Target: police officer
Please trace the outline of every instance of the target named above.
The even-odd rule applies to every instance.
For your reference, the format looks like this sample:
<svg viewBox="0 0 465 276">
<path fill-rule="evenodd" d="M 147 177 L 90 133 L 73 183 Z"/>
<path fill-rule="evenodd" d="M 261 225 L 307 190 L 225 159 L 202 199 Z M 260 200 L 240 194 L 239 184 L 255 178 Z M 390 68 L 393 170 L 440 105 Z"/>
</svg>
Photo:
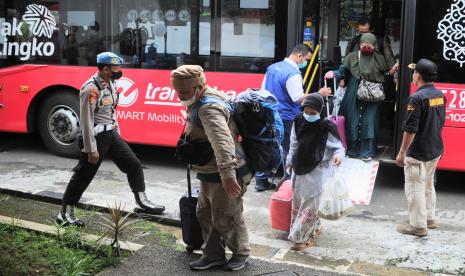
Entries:
<svg viewBox="0 0 465 276">
<path fill-rule="evenodd" d="M 410 64 L 409 68 L 414 70 L 413 80 L 418 89 L 408 100 L 407 111 L 403 127 L 404 132 L 402 144 L 396 159 L 397 166 L 404 167 L 405 181 L 405 191 L 408 203 L 409 223 L 398 225 L 397 231 L 403 234 L 419 236 L 420 237 L 427 236 L 427 229 L 435 229 L 438 225 L 435 214 L 436 198 L 434 184 L 434 175 L 437 164 L 444 150 L 442 136 L 442 130 L 445 120 L 445 108 L 446 100 L 442 92 L 434 87 L 433 83 L 436 79 L 438 71 L 437 66 L 433 61 L 422 59 L 415 64 Z"/>
<path fill-rule="evenodd" d="M 121 66 L 123 62 L 122 58 L 111 52 L 105 52 L 97 55 L 98 72 L 91 77 L 82 87 L 80 93 L 80 123 L 82 134 L 82 152 L 79 162 L 63 196 L 63 206 L 56 219 L 57 223 L 67 226 L 71 225 L 82 226 L 86 225 L 74 215 L 74 207 L 78 202 L 95 175 L 104 157 L 109 155 L 120 170 L 127 174 L 129 184 L 139 207 L 135 210 L 155 214 L 161 214 L 165 208 L 154 204 L 147 199 L 145 192 L 145 182 L 141 163 L 129 146 L 120 136 L 115 111 L 118 101 L 118 95 L 115 81 L 122 76 Z"/>
</svg>

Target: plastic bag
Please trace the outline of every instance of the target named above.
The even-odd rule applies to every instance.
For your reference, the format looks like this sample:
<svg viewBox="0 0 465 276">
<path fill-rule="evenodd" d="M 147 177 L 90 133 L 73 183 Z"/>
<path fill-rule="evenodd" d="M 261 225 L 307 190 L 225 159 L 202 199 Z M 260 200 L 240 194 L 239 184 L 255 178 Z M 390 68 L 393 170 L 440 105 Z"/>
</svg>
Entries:
<svg viewBox="0 0 465 276">
<path fill-rule="evenodd" d="M 332 116 L 338 116 L 340 106 L 345 94 L 347 88 L 339 86 L 334 94 L 333 100 L 333 104 L 334 106 L 332 110 Z"/>
<path fill-rule="evenodd" d="M 322 193 L 318 210 L 318 216 L 321 218 L 331 220 L 336 220 L 350 213 L 353 209 L 353 203 L 349 196 L 349 191 L 346 183 L 339 173 L 338 175 L 336 168 L 333 175 L 329 178 L 324 187 L 324 191 Z"/>
</svg>

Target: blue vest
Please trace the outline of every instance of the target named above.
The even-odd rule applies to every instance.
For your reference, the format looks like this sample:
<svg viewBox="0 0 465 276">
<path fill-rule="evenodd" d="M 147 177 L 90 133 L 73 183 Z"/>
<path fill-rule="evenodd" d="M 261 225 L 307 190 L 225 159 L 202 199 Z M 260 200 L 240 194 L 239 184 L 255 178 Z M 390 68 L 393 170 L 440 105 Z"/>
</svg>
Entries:
<svg viewBox="0 0 465 276">
<path fill-rule="evenodd" d="M 266 76 L 265 89 L 269 91 L 277 98 L 278 102 L 278 110 L 282 120 L 292 121 L 297 115 L 301 113 L 301 107 L 300 103 L 295 103 L 290 96 L 287 90 L 286 85 L 286 81 L 290 78 L 297 74 L 300 74 L 300 71 L 286 61 L 282 61 L 271 65 L 267 68 Z"/>
</svg>

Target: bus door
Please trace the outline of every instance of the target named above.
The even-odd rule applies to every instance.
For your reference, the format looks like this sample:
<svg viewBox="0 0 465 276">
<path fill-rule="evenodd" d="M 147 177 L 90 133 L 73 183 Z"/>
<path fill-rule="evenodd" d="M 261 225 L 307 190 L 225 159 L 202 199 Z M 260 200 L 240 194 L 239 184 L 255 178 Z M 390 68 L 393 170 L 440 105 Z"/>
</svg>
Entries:
<svg viewBox="0 0 465 276">
<path fill-rule="evenodd" d="M 399 60 L 401 52 L 400 45 L 401 37 L 400 33 L 401 27 L 402 1 L 398 0 L 331 0 L 329 1 L 321 1 L 322 9 L 321 32 L 320 39 L 322 46 L 321 56 L 323 63 L 322 73 L 337 68 L 348 54 L 359 49 L 359 40 L 362 32 L 372 32 L 377 38 L 376 48 L 378 52 L 382 53 L 388 64 L 394 64 Z M 387 98 L 381 103 L 379 118 L 379 125 L 375 126 L 376 158 L 386 160 L 391 160 L 395 157 L 396 135 L 396 120 L 397 104 L 400 90 L 399 75 L 385 77 L 384 90 Z M 337 85 L 346 85 L 341 82 Z"/>
</svg>

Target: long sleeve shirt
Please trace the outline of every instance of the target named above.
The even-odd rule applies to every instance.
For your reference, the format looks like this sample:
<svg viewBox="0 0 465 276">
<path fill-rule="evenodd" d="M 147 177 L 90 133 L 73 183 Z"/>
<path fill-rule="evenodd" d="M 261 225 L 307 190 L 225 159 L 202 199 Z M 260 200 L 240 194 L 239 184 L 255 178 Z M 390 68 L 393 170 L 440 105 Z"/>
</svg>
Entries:
<svg viewBox="0 0 465 276">
<path fill-rule="evenodd" d="M 117 89 L 115 83 L 111 82 L 106 83 L 97 73 L 83 85 L 80 92 L 80 126 L 82 134 L 84 147 L 83 152 L 88 153 L 97 151 L 97 146 L 95 137 L 96 135 L 94 127 L 99 124 L 105 125 L 116 123 L 116 113 L 115 111 L 117 103 Z M 94 80 L 100 83 L 102 89 L 100 92 L 94 81 Z"/>
</svg>

